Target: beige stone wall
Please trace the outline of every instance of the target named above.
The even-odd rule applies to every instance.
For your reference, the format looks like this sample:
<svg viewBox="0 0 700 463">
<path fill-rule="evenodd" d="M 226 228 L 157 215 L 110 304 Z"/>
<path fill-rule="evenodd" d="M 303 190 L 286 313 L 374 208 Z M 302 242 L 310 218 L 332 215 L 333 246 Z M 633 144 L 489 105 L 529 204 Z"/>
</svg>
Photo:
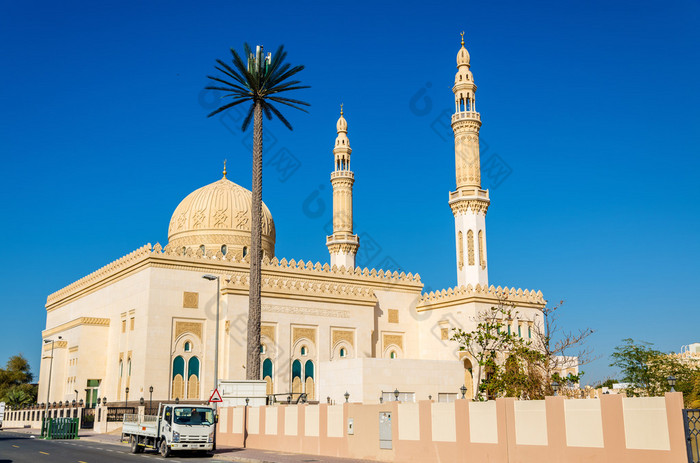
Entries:
<svg viewBox="0 0 700 463">
<path fill-rule="evenodd" d="M 246 445 L 251 448 L 403 463 L 432 462 L 471 463 L 486 461 L 515 461 L 523 463 L 557 462 L 618 463 L 680 463 L 686 461 L 682 416 L 682 397 L 680 393 L 671 393 L 664 398 L 644 399 L 626 399 L 624 406 L 622 397 L 610 396 L 600 399 L 565 400 L 561 397 L 550 397 L 543 401 L 516 401 L 512 399 L 499 399 L 494 402 L 476 403 L 460 400 L 454 403 L 438 403 L 423 401 L 416 404 L 401 404 L 393 402 L 383 404 L 301 405 L 247 408 L 249 433 Z M 240 423 L 226 426 L 239 431 L 226 433 L 220 423 L 217 439 L 220 446 L 235 445 L 241 442 L 245 412 L 235 415 Z M 379 412 L 391 413 L 392 450 L 379 449 Z M 573 436 L 565 428 L 578 420 L 584 421 L 573 430 L 581 436 Z M 349 433 L 347 425 L 352 419 L 354 432 Z M 297 428 L 297 435 L 286 431 Z M 260 433 L 261 426 L 266 430 L 265 435 Z"/>
<path fill-rule="evenodd" d="M 319 383 L 319 395 L 323 403 L 328 396 L 336 403 L 343 403 L 345 391 L 349 393 L 351 402 L 378 403 L 382 392 L 389 392 L 397 389 L 401 392 L 411 392 L 415 394 L 415 400 L 426 400 L 430 394 L 436 400 L 440 393 L 458 393 L 464 378 L 461 364 L 456 361 L 441 361 L 406 359 L 384 359 L 367 358 L 343 360 L 321 363 L 320 368 L 323 374 Z"/>
</svg>

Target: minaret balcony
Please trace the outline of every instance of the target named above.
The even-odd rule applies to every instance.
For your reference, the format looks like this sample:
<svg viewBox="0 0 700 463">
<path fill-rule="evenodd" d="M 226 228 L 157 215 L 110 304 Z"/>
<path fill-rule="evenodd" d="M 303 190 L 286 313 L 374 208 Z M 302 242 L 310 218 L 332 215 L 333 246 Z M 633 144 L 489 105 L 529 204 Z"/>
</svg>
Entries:
<svg viewBox="0 0 700 463">
<path fill-rule="evenodd" d="M 356 235 L 351 233 L 337 232 L 332 235 L 327 236 L 326 245 L 334 244 L 359 244 L 359 237 Z"/>
<path fill-rule="evenodd" d="M 338 178 L 347 178 L 354 179 L 354 174 L 352 171 L 348 170 L 337 170 L 332 172 L 331 173 L 331 179 Z"/>
<path fill-rule="evenodd" d="M 455 191 L 449 193 L 449 202 L 451 203 L 455 201 L 464 200 L 480 200 L 490 202 L 488 190 L 485 190 L 475 187 L 472 188 L 461 188 Z"/>
<path fill-rule="evenodd" d="M 468 119 L 481 121 L 480 120 L 480 113 L 475 111 L 464 111 L 453 114 L 451 119 L 452 123 L 459 120 L 468 120 Z"/>
</svg>

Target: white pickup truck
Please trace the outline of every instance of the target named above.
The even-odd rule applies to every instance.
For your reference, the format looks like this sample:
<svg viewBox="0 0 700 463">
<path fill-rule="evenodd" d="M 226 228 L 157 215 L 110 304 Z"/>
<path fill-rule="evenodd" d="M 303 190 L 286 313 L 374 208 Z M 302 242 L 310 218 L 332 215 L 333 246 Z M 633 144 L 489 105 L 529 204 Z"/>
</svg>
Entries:
<svg viewBox="0 0 700 463">
<path fill-rule="evenodd" d="M 159 451 L 163 457 L 168 458 L 173 450 L 196 451 L 204 453 L 213 450 L 215 429 L 215 415 L 212 407 L 193 405 L 171 404 L 159 404 L 158 416 L 148 415 L 124 414 L 122 433 L 122 440 L 128 440 L 132 453 L 139 453 L 149 448 Z"/>
</svg>

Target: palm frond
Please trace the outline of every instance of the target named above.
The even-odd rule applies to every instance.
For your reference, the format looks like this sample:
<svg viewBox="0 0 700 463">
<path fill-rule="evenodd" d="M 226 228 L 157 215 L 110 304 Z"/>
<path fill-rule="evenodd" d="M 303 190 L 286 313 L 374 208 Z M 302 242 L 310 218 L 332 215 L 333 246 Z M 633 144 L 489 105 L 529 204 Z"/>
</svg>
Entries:
<svg viewBox="0 0 700 463">
<path fill-rule="evenodd" d="M 220 112 L 249 100 L 247 99 L 241 99 L 228 104 L 221 107 L 208 114 L 207 117 L 211 117 L 216 114 Z"/>
<path fill-rule="evenodd" d="M 209 79 L 222 83 L 231 87 L 228 91 L 232 91 L 234 89 L 246 94 L 252 94 L 250 89 L 233 84 L 223 79 L 218 78 L 213 76 L 207 76 Z"/>
<path fill-rule="evenodd" d="M 242 130 L 244 133 L 247 129 L 251 121 L 254 114 L 255 105 L 251 103 L 248 113 L 245 118 L 242 125 Z"/>
<path fill-rule="evenodd" d="M 291 80 L 292 76 L 304 69 L 303 65 L 293 66 L 285 61 L 287 56 L 284 46 L 280 45 L 272 56 L 269 64 L 249 67 L 251 56 L 255 61 L 256 57 L 253 49 L 248 43 L 244 43 L 241 55 L 235 49 L 231 48 L 231 62 L 227 62 L 217 59 L 214 68 L 222 74 L 218 76 L 206 76 L 214 82 L 205 89 L 221 92 L 220 97 L 233 100 L 210 113 L 208 117 L 245 102 L 252 102 L 242 123 L 242 130 L 246 131 L 253 119 L 256 103 L 260 103 L 265 117 L 270 120 L 276 117 L 288 128 L 292 130 L 290 123 L 273 103 L 283 104 L 302 111 L 307 112 L 303 107 L 309 107 L 308 103 L 299 100 L 277 96 L 281 93 L 301 89 L 310 88 L 299 80 Z M 265 59 L 264 55 L 260 58 Z"/>
<path fill-rule="evenodd" d="M 270 120 L 272 119 L 272 114 L 269 107 L 268 108 L 269 104 L 264 100 L 262 100 L 261 103 L 262 109 L 267 119 Z"/>
<path fill-rule="evenodd" d="M 279 96 L 270 97 L 270 99 L 275 99 L 273 100 L 280 102 L 285 102 L 306 106 L 310 106 L 310 104 L 303 101 L 298 100 Z"/>
<path fill-rule="evenodd" d="M 280 120 L 289 130 L 293 130 L 293 128 L 286 118 L 271 104 L 267 102 L 267 105 L 269 108 Z"/>
<path fill-rule="evenodd" d="M 275 89 L 266 93 L 268 95 L 282 92 L 301 89 L 310 88 L 310 86 L 305 85 L 303 86 L 296 86 L 280 89 L 275 88 Z"/>
</svg>

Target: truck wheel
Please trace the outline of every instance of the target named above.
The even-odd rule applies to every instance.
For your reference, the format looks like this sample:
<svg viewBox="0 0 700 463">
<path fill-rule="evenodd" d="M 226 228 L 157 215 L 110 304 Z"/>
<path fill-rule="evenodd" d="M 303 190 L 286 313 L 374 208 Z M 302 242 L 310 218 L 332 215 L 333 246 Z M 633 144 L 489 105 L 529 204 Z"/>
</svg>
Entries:
<svg viewBox="0 0 700 463">
<path fill-rule="evenodd" d="M 129 438 L 130 445 L 130 449 L 131 453 L 135 454 L 140 452 L 139 451 L 138 440 L 132 434 Z"/>
<path fill-rule="evenodd" d="M 162 441 L 161 439 L 160 449 L 160 453 L 163 458 L 167 458 L 169 457 L 171 453 L 171 449 L 167 444 L 166 440 L 164 438 Z"/>
</svg>

